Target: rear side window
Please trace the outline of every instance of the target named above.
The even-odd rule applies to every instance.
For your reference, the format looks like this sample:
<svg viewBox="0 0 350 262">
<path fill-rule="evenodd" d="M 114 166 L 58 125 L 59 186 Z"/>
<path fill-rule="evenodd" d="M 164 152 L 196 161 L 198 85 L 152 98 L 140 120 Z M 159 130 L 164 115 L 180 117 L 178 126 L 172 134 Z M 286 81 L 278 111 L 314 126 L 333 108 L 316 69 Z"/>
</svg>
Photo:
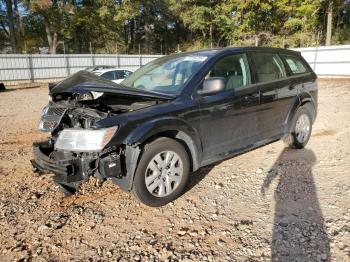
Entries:
<svg viewBox="0 0 350 262">
<path fill-rule="evenodd" d="M 308 71 L 307 68 L 301 60 L 300 58 L 293 56 L 285 55 L 281 56 L 285 59 L 290 69 L 293 74 L 300 74 L 305 73 Z"/>
<path fill-rule="evenodd" d="M 252 52 L 252 57 L 255 64 L 256 71 L 258 79 L 258 82 L 267 82 L 277 80 L 286 77 L 286 73 L 283 62 L 277 54 L 267 53 L 258 53 L 254 52 L 253 54 Z"/>
</svg>

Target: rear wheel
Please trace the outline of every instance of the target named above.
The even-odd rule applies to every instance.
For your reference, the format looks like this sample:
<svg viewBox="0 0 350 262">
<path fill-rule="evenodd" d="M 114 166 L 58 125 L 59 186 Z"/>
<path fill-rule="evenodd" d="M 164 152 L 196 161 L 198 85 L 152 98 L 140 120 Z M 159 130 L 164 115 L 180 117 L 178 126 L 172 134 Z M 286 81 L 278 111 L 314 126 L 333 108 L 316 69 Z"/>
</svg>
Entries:
<svg viewBox="0 0 350 262">
<path fill-rule="evenodd" d="M 178 141 L 168 138 L 160 138 L 146 145 L 136 170 L 132 191 L 136 198 L 146 205 L 156 207 L 165 205 L 180 196 L 184 189 L 187 183 L 189 175 L 189 160 L 188 155 L 184 147 Z"/>
<path fill-rule="evenodd" d="M 298 109 L 293 119 L 291 126 L 291 130 L 288 136 L 285 140 L 286 144 L 290 147 L 300 149 L 305 147 L 309 140 L 311 135 L 312 130 L 313 112 L 311 105 L 307 104 Z"/>
</svg>

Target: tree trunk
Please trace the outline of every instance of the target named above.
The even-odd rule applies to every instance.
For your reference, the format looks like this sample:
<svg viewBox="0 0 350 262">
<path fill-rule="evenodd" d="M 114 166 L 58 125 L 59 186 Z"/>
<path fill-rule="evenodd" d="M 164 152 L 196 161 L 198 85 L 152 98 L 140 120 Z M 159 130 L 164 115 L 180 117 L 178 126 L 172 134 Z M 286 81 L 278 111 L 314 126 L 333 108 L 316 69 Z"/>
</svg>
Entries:
<svg viewBox="0 0 350 262">
<path fill-rule="evenodd" d="M 333 11 L 333 0 L 330 0 L 329 2 L 327 18 L 327 24 L 326 41 L 326 46 L 332 45 L 331 44 L 332 29 Z"/>
<path fill-rule="evenodd" d="M 16 48 L 17 52 L 22 52 L 23 48 L 22 37 L 23 39 L 24 32 L 20 15 L 18 9 L 18 0 L 14 0 L 14 9 L 15 21 L 16 27 L 15 25 L 16 31 Z"/>
<path fill-rule="evenodd" d="M 132 52 L 135 53 L 136 46 L 136 42 L 135 37 L 136 39 L 135 32 L 137 27 L 136 26 L 136 21 L 134 17 L 132 20 L 131 18 L 130 27 L 131 40 L 132 48 Z"/>
<path fill-rule="evenodd" d="M 46 33 L 49 46 L 49 53 L 52 54 L 56 54 L 56 51 L 58 43 L 58 37 L 57 32 L 51 33 L 51 28 L 50 23 L 45 17 L 44 19 L 45 31 Z"/>
<path fill-rule="evenodd" d="M 144 29 L 145 35 L 145 43 L 146 51 L 149 55 L 150 52 L 151 38 L 151 32 L 152 34 L 151 28 L 147 20 L 145 23 Z"/>
<path fill-rule="evenodd" d="M 210 48 L 213 48 L 213 26 L 211 23 L 209 29 L 210 43 Z"/>
<path fill-rule="evenodd" d="M 50 46 L 51 52 L 51 54 L 56 54 L 56 52 L 58 44 L 58 34 L 55 32 L 54 31 L 53 38 L 52 46 Z"/>
<path fill-rule="evenodd" d="M 15 31 L 14 24 L 13 13 L 12 0 L 6 0 L 7 15 L 9 28 L 10 36 L 10 41 L 12 49 L 12 52 L 15 53 L 16 51 L 16 44 Z"/>
</svg>

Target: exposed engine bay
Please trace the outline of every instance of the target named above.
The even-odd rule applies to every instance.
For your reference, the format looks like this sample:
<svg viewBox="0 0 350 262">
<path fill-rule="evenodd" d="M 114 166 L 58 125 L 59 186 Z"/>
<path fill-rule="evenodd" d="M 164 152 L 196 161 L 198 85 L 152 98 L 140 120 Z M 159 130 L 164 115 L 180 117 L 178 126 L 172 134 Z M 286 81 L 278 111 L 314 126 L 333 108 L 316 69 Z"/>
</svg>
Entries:
<svg viewBox="0 0 350 262">
<path fill-rule="evenodd" d="M 92 78 L 91 74 L 83 72 L 65 80 L 50 90 L 50 103 L 43 108 L 39 125 L 39 131 L 51 133 L 46 141 L 33 143 L 33 149 L 34 159 L 31 161 L 35 171 L 42 173 L 54 173 L 54 180 L 65 193 L 74 193 L 82 182 L 86 181 L 88 177 L 93 175 L 103 180 L 111 177 L 123 189 L 127 190 L 128 186 L 123 186 L 123 177 L 128 175 L 127 166 L 132 168 L 132 164 L 133 154 L 139 151 L 125 152 L 129 150 L 127 145 L 107 145 L 116 134 L 118 129 L 118 124 L 110 120 L 108 126 L 99 125 L 98 121 L 112 119 L 119 115 L 149 107 L 161 103 L 165 99 L 146 92 L 139 92 L 110 84 L 98 78 L 91 83 Z"/>
<path fill-rule="evenodd" d="M 105 95 L 103 94 L 95 100 L 91 94 L 91 100 L 86 100 L 86 94 L 84 94 L 84 100 L 80 100 L 82 95 L 73 95 L 69 96 L 65 95 L 59 95 L 53 96 L 52 100 L 47 106 L 43 108 L 39 128 L 41 131 L 48 132 L 54 132 L 56 133 L 65 128 L 93 128 L 95 123 L 100 120 L 119 114 L 137 110 L 157 104 L 157 101 L 142 101 L 142 99 L 128 98 L 122 98 L 112 94 Z"/>
</svg>

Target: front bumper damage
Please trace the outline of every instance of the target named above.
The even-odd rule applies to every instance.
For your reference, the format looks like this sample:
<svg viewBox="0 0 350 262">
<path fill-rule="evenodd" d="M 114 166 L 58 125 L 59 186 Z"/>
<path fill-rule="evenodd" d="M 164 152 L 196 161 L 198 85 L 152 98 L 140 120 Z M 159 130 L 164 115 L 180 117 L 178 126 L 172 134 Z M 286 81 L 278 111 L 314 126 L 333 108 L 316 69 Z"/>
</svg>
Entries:
<svg viewBox="0 0 350 262">
<path fill-rule="evenodd" d="M 139 151 L 128 146 L 124 151 L 121 147 L 117 150 L 112 150 L 107 152 L 95 153 L 81 153 L 61 151 L 55 151 L 54 149 L 53 142 L 49 141 L 37 142 L 33 144 L 33 158 L 31 161 L 34 171 L 43 174 L 53 173 L 55 182 L 68 193 L 74 193 L 83 182 L 87 181 L 89 176 L 94 176 L 100 179 L 104 180 L 108 178 L 112 178 L 112 181 L 121 187 L 125 191 L 129 191 L 131 188 L 134 173 L 136 165 L 131 164 L 137 162 Z M 129 152 L 127 157 L 125 157 L 125 152 Z"/>
</svg>

